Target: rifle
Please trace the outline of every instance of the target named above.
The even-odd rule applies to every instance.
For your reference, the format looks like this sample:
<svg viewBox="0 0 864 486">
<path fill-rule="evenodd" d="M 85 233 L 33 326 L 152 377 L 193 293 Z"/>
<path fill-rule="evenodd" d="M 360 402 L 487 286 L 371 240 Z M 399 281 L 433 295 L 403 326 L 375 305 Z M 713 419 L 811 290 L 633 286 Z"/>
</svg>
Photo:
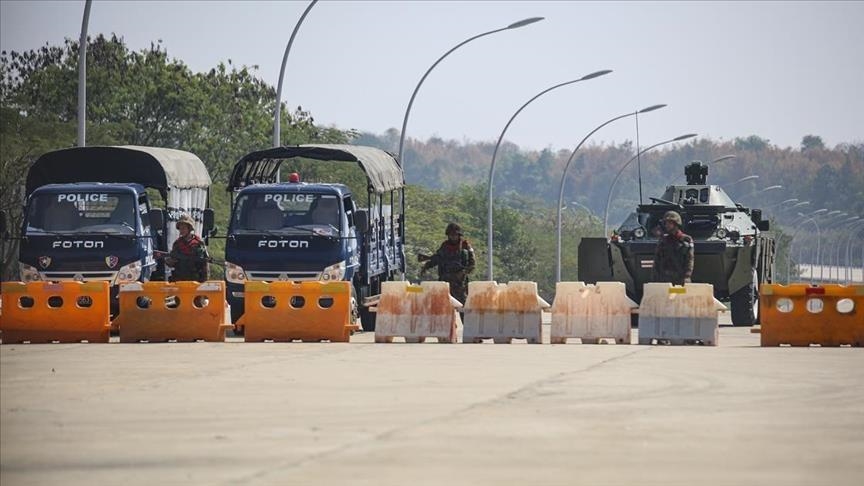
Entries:
<svg viewBox="0 0 864 486">
<path fill-rule="evenodd" d="M 216 260 L 209 255 L 203 258 L 194 256 L 182 255 L 172 256 L 170 252 L 162 251 L 158 250 L 154 250 L 154 256 L 158 259 L 166 257 L 174 258 L 176 260 L 196 261 L 197 262 L 203 261 L 205 262 L 214 264 L 218 266 L 225 267 L 225 262 L 223 261 Z"/>
</svg>

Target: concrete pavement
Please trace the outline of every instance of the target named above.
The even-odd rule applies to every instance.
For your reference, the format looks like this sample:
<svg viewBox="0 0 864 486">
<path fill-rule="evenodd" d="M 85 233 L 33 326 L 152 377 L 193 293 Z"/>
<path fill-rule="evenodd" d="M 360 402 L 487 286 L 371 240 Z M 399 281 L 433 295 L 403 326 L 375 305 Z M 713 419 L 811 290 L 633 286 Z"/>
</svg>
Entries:
<svg viewBox="0 0 864 486">
<path fill-rule="evenodd" d="M 192 344 L 0 345 L 0 482 L 4 486 L 23 484 L 539 484 L 860 484 L 864 472 L 864 352 L 849 348 L 758 348 L 758 336 L 747 329 L 723 327 L 718 348 L 623 345 L 506 345 L 372 344 L 370 333 L 354 336 L 352 344 L 196 343 Z"/>
</svg>

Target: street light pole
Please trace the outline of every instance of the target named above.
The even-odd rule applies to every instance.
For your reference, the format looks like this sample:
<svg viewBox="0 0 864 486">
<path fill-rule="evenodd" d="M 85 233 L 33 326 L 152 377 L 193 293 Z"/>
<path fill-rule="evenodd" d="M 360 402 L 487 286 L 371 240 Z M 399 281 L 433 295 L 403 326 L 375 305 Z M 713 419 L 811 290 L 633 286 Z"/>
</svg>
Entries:
<svg viewBox="0 0 864 486">
<path fill-rule="evenodd" d="M 281 100 L 283 84 L 287 61 L 293 43 L 301 25 L 312 8 L 319 0 L 312 0 L 306 8 L 295 25 L 284 52 L 277 86 L 276 103 L 274 110 L 273 147 L 277 147 L 281 146 Z"/>
<path fill-rule="evenodd" d="M 657 104 L 633 112 L 627 113 L 617 116 L 602 123 L 587 134 L 577 145 L 570 155 L 563 170 L 559 188 L 559 192 L 557 218 L 556 228 L 557 232 L 556 245 L 556 283 L 561 281 L 562 251 L 562 219 L 561 208 L 563 204 L 564 192 L 567 172 L 577 152 L 586 141 L 595 133 L 604 127 L 615 121 L 632 116 L 637 116 L 641 113 L 647 113 L 668 106 L 664 104 Z"/>
<path fill-rule="evenodd" d="M 604 211 L 604 236 L 608 237 L 608 215 L 611 202 L 612 193 L 615 185 L 623 172 L 630 164 L 643 154 L 657 147 L 670 143 L 692 138 L 698 135 L 694 133 L 690 133 L 657 143 L 642 150 L 635 155 L 626 163 L 621 167 L 613 179 L 608 192 L 606 205 Z"/>
<path fill-rule="evenodd" d="M 464 45 L 474 40 L 490 35 L 507 30 L 517 29 L 540 21 L 544 19 L 543 17 L 532 17 L 516 22 L 505 27 L 485 32 L 469 38 L 461 42 L 449 50 L 436 60 L 426 71 L 416 86 L 410 98 L 403 120 L 398 150 L 397 162 L 404 167 L 403 156 L 403 149 L 408 120 L 413 103 L 418 92 L 425 80 L 434 68 L 442 61 L 453 52 Z"/>
<path fill-rule="evenodd" d="M 790 243 L 789 256 L 787 256 L 787 285 L 789 284 L 789 280 L 791 273 L 791 256 L 793 253 L 795 241 L 795 237 L 804 223 L 811 222 L 817 228 L 817 254 L 818 256 L 821 245 L 821 228 L 814 218 L 811 216 L 805 219 L 798 224 L 790 239 Z M 814 280 L 814 273 L 812 262 L 810 268 L 810 278 L 812 284 Z"/>
<path fill-rule="evenodd" d="M 87 42 L 87 34 L 92 0 L 86 0 L 79 40 L 78 79 L 78 89 L 77 136 L 77 145 L 80 147 L 86 147 L 86 64 Z"/>
<path fill-rule="evenodd" d="M 493 178 L 496 165 L 498 151 L 508 128 L 519 114 L 530 104 L 543 95 L 555 89 L 583 81 L 590 80 L 611 73 L 613 70 L 601 70 L 589 74 L 576 79 L 557 84 L 539 92 L 518 108 L 505 125 L 498 138 L 493 151 L 492 160 L 489 171 L 487 193 L 488 204 L 487 213 L 487 280 L 493 281 Z"/>
</svg>

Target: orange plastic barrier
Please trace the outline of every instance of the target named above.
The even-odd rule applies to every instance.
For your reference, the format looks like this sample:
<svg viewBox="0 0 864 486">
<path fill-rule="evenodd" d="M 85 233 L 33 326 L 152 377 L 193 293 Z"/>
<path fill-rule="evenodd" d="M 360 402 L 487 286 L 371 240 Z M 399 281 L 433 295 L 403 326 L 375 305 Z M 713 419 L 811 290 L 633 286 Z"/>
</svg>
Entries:
<svg viewBox="0 0 864 486">
<path fill-rule="evenodd" d="M 224 281 L 185 282 L 154 282 L 122 284 L 119 290 L 120 313 L 115 322 L 119 329 L 120 342 L 126 343 L 135 342 L 196 341 L 221 342 L 225 340 L 225 330 L 231 326 L 225 322 L 226 308 Z"/>
<path fill-rule="evenodd" d="M 288 342 L 296 340 L 311 341 L 349 342 L 351 331 L 359 329 L 352 319 L 351 283 L 346 281 L 330 282 L 309 281 L 299 282 L 255 282 L 246 282 L 244 287 L 245 301 L 245 310 L 243 316 L 236 322 L 237 326 L 244 328 L 245 342 L 258 342 L 268 340 L 279 342 Z"/>
<path fill-rule="evenodd" d="M 0 321 L 0 330 L 3 344 L 12 344 L 25 342 L 40 343 L 60 342 L 65 343 L 85 341 L 107 343 L 110 338 L 110 298 L 109 283 L 105 282 L 32 282 L 26 284 L 22 282 L 2 282 L 3 317 Z"/>
<path fill-rule="evenodd" d="M 760 288 L 761 346 L 777 346 L 783 344 L 795 346 L 808 346 L 815 343 L 824 346 L 849 345 L 859 347 L 864 343 L 864 285 L 830 285 L 812 286 L 808 284 L 793 284 L 788 286 L 773 284 L 763 284 Z"/>
</svg>

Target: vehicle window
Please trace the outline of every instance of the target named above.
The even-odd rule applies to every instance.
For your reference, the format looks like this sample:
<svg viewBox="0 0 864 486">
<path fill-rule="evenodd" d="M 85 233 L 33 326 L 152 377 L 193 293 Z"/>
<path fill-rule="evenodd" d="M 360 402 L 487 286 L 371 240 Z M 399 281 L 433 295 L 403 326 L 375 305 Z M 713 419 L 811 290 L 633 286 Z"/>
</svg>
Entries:
<svg viewBox="0 0 864 486">
<path fill-rule="evenodd" d="M 709 200 L 710 190 L 707 188 L 702 188 L 700 192 L 700 202 L 708 204 Z"/>
<path fill-rule="evenodd" d="M 135 200 L 131 194 L 115 193 L 83 192 L 65 193 L 44 193 L 34 196 L 31 200 L 27 216 L 27 232 L 98 232 L 128 234 L 135 234 L 136 210 Z"/>
<path fill-rule="evenodd" d="M 295 193 L 256 193 L 243 195 L 237 199 L 232 225 L 235 231 L 291 231 L 300 228 L 312 229 L 314 227 L 341 228 L 341 220 L 340 201 L 336 195 L 330 195 Z"/>
</svg>

